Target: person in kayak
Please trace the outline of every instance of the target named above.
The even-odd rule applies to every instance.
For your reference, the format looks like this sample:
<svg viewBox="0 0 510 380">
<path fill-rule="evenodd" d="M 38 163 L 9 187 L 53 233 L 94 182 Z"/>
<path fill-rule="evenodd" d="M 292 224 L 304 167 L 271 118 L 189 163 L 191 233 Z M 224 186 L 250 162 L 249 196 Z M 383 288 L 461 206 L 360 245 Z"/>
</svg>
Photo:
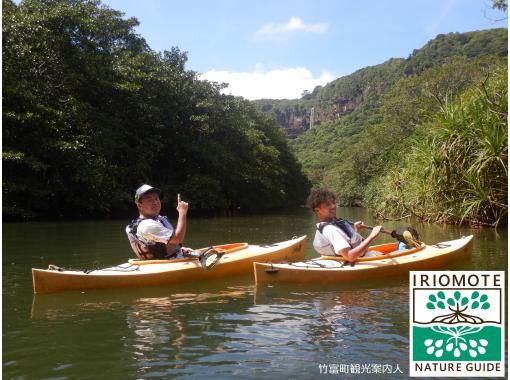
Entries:
<svg viewBox="0 0 510 380">
<path fill-rule="evenodd" d="M 137 189 L 135 193 L 134 200 L 139 213 L 139 217 L 131 222 L 126 228 L 126 232 L 131 246 L 136 255 L 141 259 L 158 259 L 181 258 L 184 252 L 182 245 L 186 233 L 187 223 L 187 212 L 190 205 L 186 202 L 181 200 L 179 193 L 177 196 L 177 207 L 178 217 L 176 229 L 175 229 L 166 216 L 160 216 L 161 206 L 160 189 L 144 184 Z"/>
<path fill-rule="evenodd" d="M 377 226 L 373 228 L 369 236 L 365 239 L 358 233 L 363 226 L 363 222 L 359 221 L 353 224 L 344 220 L 336 218 L 336 197 L 334 193 L 326 189 L 317 189 L 312 191 L 308 198 L 307 203 L 309 207 L 313 210 L 319 220 L 316 226 L 317 230 L 314 239 L 313 244 L 314 248 L 319 254 L 329 256 L 341 256 L 350 262 L 354 262 L 360 257 L 368 257 L 377 255 L 377 252 L 368 251 L 369 245 L 378 235 L 382 229 L 382 226 Z"/>
</svg>

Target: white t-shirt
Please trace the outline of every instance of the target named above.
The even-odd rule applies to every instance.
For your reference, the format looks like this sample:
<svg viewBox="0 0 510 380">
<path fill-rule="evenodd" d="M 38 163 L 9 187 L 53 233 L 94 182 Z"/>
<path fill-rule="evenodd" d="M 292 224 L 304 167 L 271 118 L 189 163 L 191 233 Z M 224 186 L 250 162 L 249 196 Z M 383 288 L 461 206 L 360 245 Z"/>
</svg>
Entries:
<svg viewBox="0 0 510 380">
<path fill-rule="evenodd" d="M 155 218 L 149 218 L 141 220 L 136 229 L 136 237 L 131 234 L 132 224 L 126 226 L 126 232 L 132 248 L 135 253 L 140 257 L 147 253 L 158 243 L 167 244 L 174 234 L 175 231 L 172 225 L 165 216 L 158 216 Z"/>
<path fill-rule="evenodd" d="M 350 239 L 344 231 L 334 225 L 328 224 L 322 229 L 322 234 L 318 229 L 316 232 L 313 243 L 314 248 L 319 254 L 329 256 L 336 256 L 340 255 L 339 252 L 347 248 L 355 247 L 362 243 L 363 238 L 360 234 L 356 233 L 353 239 Z M 321 223 L 317 223 L 317 228 L 318 228 Z"/>
<path fill-rule="evenodd" d="M 151 245 L 155 243 L 162 243 L 166 244 L 170 240 L 174 233 L 174 229 L 173 227 L 166 217 L 158 216 L 157 220 L 153 219 L 146 219 L 142 220 L 138 226 L 136 234 L 138 239 L 143 243 L 147 245 Z"/>
</svg>

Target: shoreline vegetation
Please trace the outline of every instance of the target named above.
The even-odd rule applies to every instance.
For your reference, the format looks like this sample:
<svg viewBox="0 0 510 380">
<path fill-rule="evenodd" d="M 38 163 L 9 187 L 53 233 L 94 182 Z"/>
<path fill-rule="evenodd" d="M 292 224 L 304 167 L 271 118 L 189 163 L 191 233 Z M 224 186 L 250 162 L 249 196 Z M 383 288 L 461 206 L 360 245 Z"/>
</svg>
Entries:
<svg viewBox="0 0 510 380">
<path fill-rule="evenodd" d="M 359 106 L 340 117 L 324 121 L 291 140 L 291 145 L 305 172 L 315 186 L 327 187 L 334 191 L 341 206 L 363 206 L 371 209 L 379 219 L 399 220 L 411 217 L 434 223 L 465 224 L 493 227 L 507 224 L 508 164 L 508 129 L 507 28 L 475 32 L 440 35 L 404 60 L 392 59 L 381 65 L 365 68 L 347 77 L 342 77 L 291 105 L 288 101 L 284 107 L 314 107 L 315 114 L 326 113 L 330 104 L 324 103 L 324 99 L 341 99 L 343 103 L 363 99 Z M 266 100 L 262 105 L 267 112 L 285 113 L 283 109 L 272 108 Z M 280 107 L 282 103 L 274 103 L 273 107 Z"/>
<path fill-rule="evenodd" d="M 220 93 L 225 85 L 201 80 L 198 73 L 186 69 L 187 54 L 176 47 L 158 54 L 134 31 L 139 22 L 94 0 L 45 2 L 24 0 L 17 5 L 10 0 L 3 0 L 3 221 L 17 220 L 106 218 L 131 215 L 133 190 L 145 181 L 161 188 L 168 204 L 180 191 L 196 210 L 203 213 L 270 210 L 302 205 L 312 186 L 325 186 L 336 192 L 341 206 L 366 206 L 381 218 L 398 219 L 410 216 L 434 223 L 470 224 L 495 227 L 507 224 L 508 149 L 507 142 L 507 29 L 440 35 L 405 59 L 392 59 L 385 63 L 358 71 L 292 101 L 249 101 Z M 306 115 L 313 106 L 322 123 L 289 140 L 278 123 L 291 108 Z M 349 112 L 327 119 L 328 110 L 340 101 Z"/>
</svg>

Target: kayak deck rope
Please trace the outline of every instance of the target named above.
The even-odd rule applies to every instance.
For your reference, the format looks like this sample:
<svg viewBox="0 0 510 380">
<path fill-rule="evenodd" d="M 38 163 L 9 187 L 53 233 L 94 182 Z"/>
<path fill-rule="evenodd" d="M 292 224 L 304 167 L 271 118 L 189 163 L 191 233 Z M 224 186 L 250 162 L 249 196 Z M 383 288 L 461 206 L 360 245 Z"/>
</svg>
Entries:
<svg viewBox="0 0 510 380">
<path fill-rule="evenodd" d="M 440 249 L 442 249 L 447 248 L 451 246 L 450 244 L 438 243 L 434 244 L 430 246 Z"/>
<path fill-rule="evenodd" d="M 122 264 L 114 267 L 102 268 L 95 268 L 79 269 L 79 270 L 60 267 L 52 264 L 48 264 L 48 270 L 52 270 L 61 272 L 66 271 L 81 271 L 87 274 L 98 270 L 105 271 L 128 272 L 141 270 L 138 265 L 134 265 L 127 263 L 129 264 Z"/>
<path fill-rule="evenodd" d="M 350 265 L 351 267 L 355 266 L 356 262 L 352 262 L 344 261 L 339 265 L 341 266 L 331 266 L 321 263 L 320 260 L 315 260 L 313 259 L 308 261 L 302 262 L 284 262 L 284 264 L 289 264 L 287 265 L 296 267 L 305 268 L 319 268 L 334 269 L 343 268 L 347 265 Z"/>
<path fill-rule="evenodd" d="M 48 266 L 48 270 L 52 270 L 59 271 L 61 272 L 67 270 L 64 268 L 62 268 L 52 264 L 49 264 Z"/>
<path fill-rule="evenodd" d="M 138 271 L 140 270 L 140 266 L 128 263 L 126 264 L 122 264 L 112 267 L 104 268 L 86 269 L 82 271 L 87 274 L 88 274 L 94 271 L 98 271 L 98 270 L 102 271 L 123 272 L 129 272 Z"/>
</svg>

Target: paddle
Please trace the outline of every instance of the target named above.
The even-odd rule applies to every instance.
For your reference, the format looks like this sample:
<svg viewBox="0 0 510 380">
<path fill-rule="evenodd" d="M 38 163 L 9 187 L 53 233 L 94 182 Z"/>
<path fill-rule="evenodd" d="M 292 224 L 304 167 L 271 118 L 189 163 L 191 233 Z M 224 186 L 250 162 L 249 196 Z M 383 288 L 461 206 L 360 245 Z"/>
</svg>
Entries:
<svg viewBox="0 0 510 380">
<path fill-rule="evenodd" d="M 225 252 L 217 250 L 213 247 L 208 247 L 205 251 L 200 253 L 195 251 L 187 252 L 183 253 L 185 257 L 190 257 L 198 259 L 203 269 L 207 271 L 213 268 L 223 256 Z"/>
<path fill-rule="evenodd" d="M 422 242 L 420 236 L 415 228 L 408 226 L 410 227 L 402 227 L 395 230 L 389 231 L 381 228 L 381 232 L 387 234 L 391 235 L 392 237 L 405 244 L 417 247 L 421 246 Z M 372 230 L 374 227 L 362 224 L 361 227 L 367 229 Z"/>
</svg>

